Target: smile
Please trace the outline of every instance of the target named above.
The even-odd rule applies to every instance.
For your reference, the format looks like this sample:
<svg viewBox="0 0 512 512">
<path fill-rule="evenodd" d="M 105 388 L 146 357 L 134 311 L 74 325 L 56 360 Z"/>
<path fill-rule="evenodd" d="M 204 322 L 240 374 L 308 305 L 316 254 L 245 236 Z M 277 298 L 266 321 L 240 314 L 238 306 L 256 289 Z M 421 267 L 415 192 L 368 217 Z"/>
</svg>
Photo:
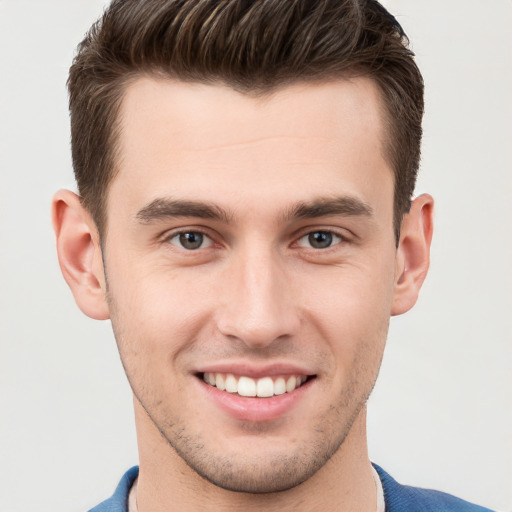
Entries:
<svg viewBox="0 0 512 512">
<path fill-rule="evenodd" d="M 292 392 L 306 382 L 308 378 L 306 375 L 296 375 L 272 377 L 268 376 L 256 379 L 246 376 L 236 376 L 232 374 L 221 373 L 205 372 L 202 377 L 205 383 L 215 387 L 219 390 L 245 397 L 254 397 L 267 398 Z"/>
</svg>

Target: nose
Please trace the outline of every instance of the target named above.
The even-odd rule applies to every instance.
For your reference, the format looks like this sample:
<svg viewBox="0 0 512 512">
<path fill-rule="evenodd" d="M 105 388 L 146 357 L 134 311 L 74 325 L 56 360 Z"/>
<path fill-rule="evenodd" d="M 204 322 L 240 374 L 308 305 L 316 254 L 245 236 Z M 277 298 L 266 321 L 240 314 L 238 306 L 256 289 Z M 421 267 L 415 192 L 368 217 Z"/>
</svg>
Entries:
<svg viewBox="0 0 512 512">
<path fill-rule="evenodd" d="M 284 262 L 270 248 L 266 247 L 259 250 L 249 249 L 232 258 L 227 270 L 225 281 L 219 302 L 220 307 L 217 311 L 217 325 L 223 335 L 240 340 L 250 348 L 264 348 L 281 339 L 288 338 L 296 334 L 300 321 L 294 297 L 292 280 L 286 271 Z"/>
</svg>

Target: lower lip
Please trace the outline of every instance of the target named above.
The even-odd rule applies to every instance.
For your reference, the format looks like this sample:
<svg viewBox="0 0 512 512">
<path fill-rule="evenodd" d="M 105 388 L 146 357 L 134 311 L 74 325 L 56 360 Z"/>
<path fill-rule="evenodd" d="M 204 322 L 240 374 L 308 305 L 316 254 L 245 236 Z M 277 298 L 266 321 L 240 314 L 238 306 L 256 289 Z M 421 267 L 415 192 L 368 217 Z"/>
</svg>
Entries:
<svg viewBox="0 0 512 512">
<path fill-rule="evenodd" d="M 305 394 L 311 387 L 316 379 L 311 379 L 293 391 L 284 394 L 266 398 L 245 397 L 220 390 L 198 379 L 199 382 L 212 400 L 222 409 L 238 420 L 252 422 L 263 422 L 275 420 L 284 416 L 303 398 Z"/>
</svg>

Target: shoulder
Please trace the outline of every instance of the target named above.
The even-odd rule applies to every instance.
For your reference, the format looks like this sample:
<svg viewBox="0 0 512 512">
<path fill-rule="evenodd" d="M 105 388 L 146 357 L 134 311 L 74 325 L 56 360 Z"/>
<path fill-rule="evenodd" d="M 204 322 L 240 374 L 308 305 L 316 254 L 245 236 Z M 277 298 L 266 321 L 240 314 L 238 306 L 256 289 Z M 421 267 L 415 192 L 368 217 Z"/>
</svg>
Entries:
<svg viewBox="0 0 512 512">
<path fill-rule="evenodd" d="M 442 492 L 402 485 L 397 482 L 379 466 L 373 464 L 382 482 L 387 512 L 492 512 L 491 510 L 468 502 Z M 138 474 L 138 466 L 134 466 L 125 473 L 112 496 L 88 512 L 127 512 L 127 506 L 129 491 Z"/>
<path fill-rule="evenodd" d="M 128 496 L 131 487 L 138 475 L 139 467 L 135 465 L 124 474 L 113 495 L 108 499 L 104 501 L 89 511 L 90 512 L 127 512 L 128 508 Z"/>
<path fill-rule="evenodd" d="M 383 485 L 386 508 L 386 512 L 437 512 L 441 511 L 446 512 L 492 512 L 491 510 L 468 502 L 442 492 L 402 485 L 397 482 L 381 468 L 374 464 L 374 466 L 378 473 Z"/>
</svg>

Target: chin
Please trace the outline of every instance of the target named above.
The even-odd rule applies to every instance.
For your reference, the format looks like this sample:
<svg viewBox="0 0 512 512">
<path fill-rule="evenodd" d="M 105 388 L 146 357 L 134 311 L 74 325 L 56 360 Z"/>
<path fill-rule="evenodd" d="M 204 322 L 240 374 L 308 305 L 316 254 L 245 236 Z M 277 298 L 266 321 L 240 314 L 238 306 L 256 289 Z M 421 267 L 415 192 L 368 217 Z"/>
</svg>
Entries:
<svg viewBox="0 0 512 512">
<path fill-rule="evenodd" d="M 313 476 L 327 461 L 330 457 L 313 460 L 306 460 L 297 454 L 271 458 L 267 457 L 254 461 L 230 460 L 226 458 L 221 458 L 214 461 L 206 459 L 195 465 L 186 460 L 187 464 L 199 475 L 209 483 L 228 491 L 242 493 L 261 494 L 281 492 L 289 490 L 301 484 Z"/>
<path fill-rule="evenodd" d="M 274 435 L 266 436 L 262 431 L 257 434 L 253 430 L 246 436 L 239 437 L 238 441 L 221 440 L 205 439 L 204 435 L 188 436 L 183 435 L 177 436 L 175 432 L 163 433 L 168 443 L 185 463 L 198 475 L 214 486 L 233 492 L 258 494 L 273 493 L 287 491 L 304 483 L 320 471 L 331 458 L 339 452 L 347 437 L 360 410 L 341 422 L 334 415 L 328 419 L 325 415 L 317 425 L 308 425 L 307 431 L 311 433 L 309 437 L 297 440 L 287 440 Z M 336 411 L 333 407 L 331 414 Z"/>
</svg>

